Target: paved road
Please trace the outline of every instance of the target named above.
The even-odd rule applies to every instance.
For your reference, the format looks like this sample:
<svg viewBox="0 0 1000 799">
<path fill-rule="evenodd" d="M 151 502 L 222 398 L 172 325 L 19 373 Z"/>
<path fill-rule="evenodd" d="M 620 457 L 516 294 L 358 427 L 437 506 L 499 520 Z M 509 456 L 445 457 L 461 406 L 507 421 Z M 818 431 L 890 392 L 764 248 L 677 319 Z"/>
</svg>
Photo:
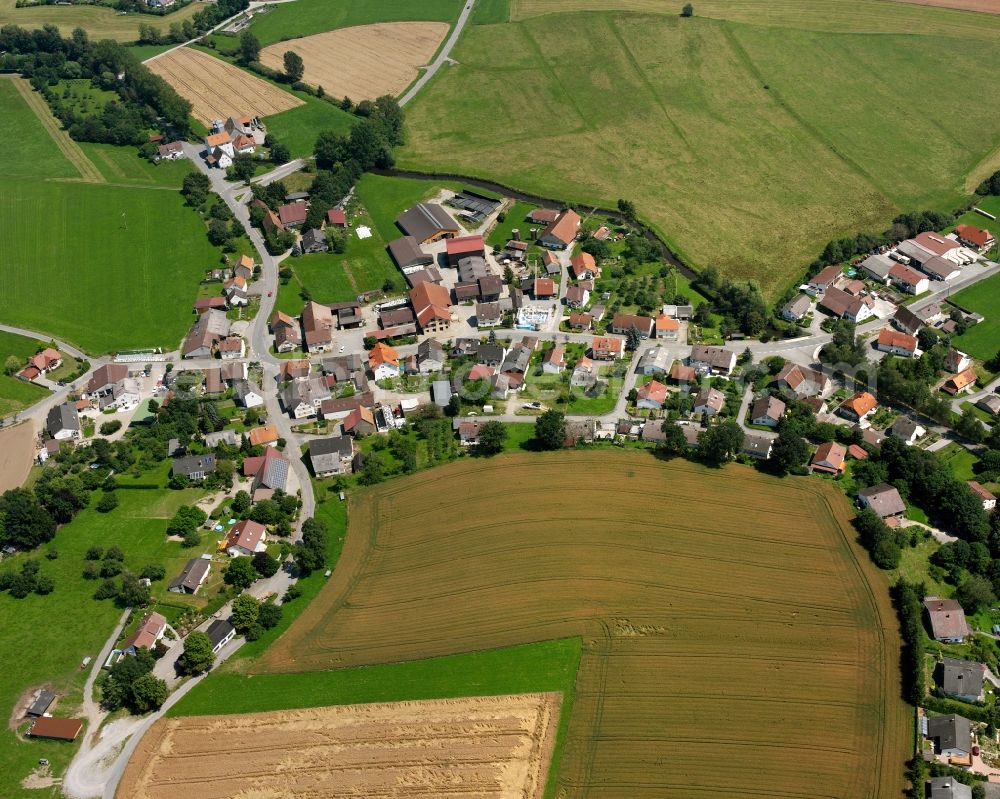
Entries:
<svg viewBox="0 0 1000 799">
<path fill-rule="evenodd" d="M 242 11 L 224 20 L 210 30 L 187 41 L 176 45 L 164 51 L 154 55 L 144 60 L 143 63 L 147 64 L 160 58 L 174 51 L 187 46 L 201 39 L 202 37 L 214 32 L 225 26 L 246 12 Z M 253 0 L 245 11 L 252 11 L 263 6 L 278 3 L 294 2 L 294 0 Z"/>
<path fill-rule="evenodd" d="M 245 184 L 227 181 L 223 170 L 209 168 L 200 155 L 202 146 L 184 142 L 185 153 L 200 170 L 209 177 L 212 190 L 221 197 L 243 226 L 257 253 L 257 259 L 261 266 L 261 277 L 254 285 L 260 296 L 260 307 L 247 333 L 248 351 L 245 360 L 261 362 L 264 372 L 263 390 L 270 421 L 276 426 L 280 436 L 287 441 L 286 450 L 293 455 L 290 459 L 300 486 L 303 505 L 299 524 L 315 512 L 315 498 L 308 469 L 298 454 L 301 442 L 291 425 L 289 417 L 280 409 L 276 388 L 281 361 L 270 353 L 271 338 L 268 329 L 268 321 L 273 311 L 278 291 L 278 272 L 280 263 L 289 253 L 274 257 L 268 253 L 261 232 L 250 224 L 248 205 L 237 198 L 249 195 Z M 283 165 L 260 177 L 257 182 L 268 183 L 302 168 L 305 162 L 300 160 Z"/>
<path fill-rule="evenodd" d="M 404 106 L 417 95 L 422 88 L 430 81 L 445 62 L 450 60 L 450 54 L 461 34 L 473 8 L 474 0 L 469 0 L 463 9 L 456 24 L 443 48 L 432 63 L 418 79 L 405 93 L 399 100 L 399 105 Z"/>
</svg>

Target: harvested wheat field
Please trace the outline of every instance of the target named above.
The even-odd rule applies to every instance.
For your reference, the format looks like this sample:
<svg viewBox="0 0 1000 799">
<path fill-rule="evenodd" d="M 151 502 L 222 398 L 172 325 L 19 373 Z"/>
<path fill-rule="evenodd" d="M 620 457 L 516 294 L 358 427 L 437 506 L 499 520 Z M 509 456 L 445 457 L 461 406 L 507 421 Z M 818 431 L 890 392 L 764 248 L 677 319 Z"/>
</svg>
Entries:
<svg viewBox="0 0 1000 799">
<path fill-rule="evenodd" d="M 371 797 L 440 797 L 514 799 L 542 799 L 559 714 L 560 694 L 538 694 L 340 706 L 252 714 L 161 719 L 149 730 L 131 759 L 116 794 L 123 799 L 222 799 L 226 797 L 317 799 L 336 796 Z"/>
<path fill-rule="evenodd" d="M 302 100 L 263 80 L 204 52 L 185 47 L 170 52 L 146 64 L 152 71 L 163 78 L 183 97 L 192 103 L 192 116 L 208 126 L 215 120 L 235 116 L 266 116 L 288 110 L 303 104 Z"/>
<path fill-rule="evenodd" d="M 900 697 L 898 633 L 885 582 L 854 542 L 848 523 L 853 513 L 844 495 L 817 479 L 775 479 L 738 465 L 715 471 L 682 461 L 662 462 L 647 453 L 602 450 L 468 460 L 401 479 L 359 494 L 350 507 L 350 531 L 333 577 L 288 631 L 264 655 L 256 671 L 310 671 L 431 657 L 577 635 L 583 636 L 583 653 L 557 784 L 559 797 L 625 798 L 717 796 L 806 798 L 898 797 L 913 719 Z"/>
<path fill-rule="evenodd" d="M 0 493 L 19 487 L 23 484 L 29 473 L 32 465 L 35 447 L 35 436 L 32 425 L 29 421 L 0 431 Z"/>
<path fill-rule="evenodd" d="M 397 22 L 366 25 L 340 29 L 271 45 L 262 50 L 260 60 L 264 65 L 282 71 L 284 53 L 291 50 L 299 54 L 304 62 L 304 81 L 314 86 L 322 86 L 327 94 L 336 97 L 346 96 L 356 100 L 373 99 L 382 95 L 398 95 L 418 76 L 418 68 L 429 63 L 449 30 L 448 24 L 437 22 Z"/>
</svg>

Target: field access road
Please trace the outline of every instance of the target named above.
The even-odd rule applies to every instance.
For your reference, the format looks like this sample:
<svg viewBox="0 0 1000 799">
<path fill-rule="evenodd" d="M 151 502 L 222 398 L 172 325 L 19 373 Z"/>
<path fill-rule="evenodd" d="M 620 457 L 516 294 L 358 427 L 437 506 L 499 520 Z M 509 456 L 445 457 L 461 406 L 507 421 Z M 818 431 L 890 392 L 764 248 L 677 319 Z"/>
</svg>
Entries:
<svg viewBox="0 0 1000 799">
<path fill-rule="evenodd" d="M 471 13 L 475 0 L 468 0 L 461 12 L 455 26 L 446 42 L 434 60 L 423 73 L 409 88 L 398 101 L 400 106 L 404 106 L 415 97 L 426 84 L 430 81 L 445 62 L 450 60 L 450 54 L 458 40 Z"/>
</svg>

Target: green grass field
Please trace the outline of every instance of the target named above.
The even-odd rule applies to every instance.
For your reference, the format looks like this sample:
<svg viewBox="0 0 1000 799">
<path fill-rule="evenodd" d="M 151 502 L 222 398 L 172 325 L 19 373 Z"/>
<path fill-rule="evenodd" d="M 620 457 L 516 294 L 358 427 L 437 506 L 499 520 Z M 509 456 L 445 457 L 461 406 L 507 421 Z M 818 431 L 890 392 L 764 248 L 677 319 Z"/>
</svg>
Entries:
<svg viewBox="0 0 1000 799">
<path fill-rule="evenodd" d="M 0 150 L 0 176 L 6 179 L 21 178 L 79 178 L 79 172 L 61 153 L 33 111 L 22 99 L 12 80 L 0 78 L 0 108 L 4 109 L 0 117 L 0 140 L 6 144 Z"/>
<path fill-rule="evenodd" d="M 293 92 L 295 96 L 303 100 L 306 104 L 266 118 L 269 134 L 287 145 L 293 157 L 298 158 L 312 156 L 317 137 L 322 132 L 331 130 L 340 133 L 347 133 L 358 118 L 325 101 L 300 92 Z"/>
<path fill-rule="evenodd" d="M 758 278 L 769 297 L 784 291 L 830 239 L 860 230 L 883 230 L 899 210 L 929 207 L 951 210 L 964 196 L 967 179 L 993 164 L 1000 125 L 1000 86 L 986 77 L 1000 68 L 1000 51 L 993 44 L 1000 18 L 863 0 L 764 3 L 758 0 L 698 4 L 694 19 L 679 19 L 677 9 L 649 0 L 514 0 L 509 24 L 471 25 L 453 54 L 459 63 L 444 70 L 408 109 L 409 142 L 397 156 L 402 167 L 468 173 L 581 204 L 613 205 L 620 196 L 636 201 L 641 215 L 696 265 L 715 264 L 731 276 Z M 944 97 L 972 81 L 987 94 L 981 112 L 955 115 L 946 103 L 926 103 L 927 96 Z"/>
<path fill-rule="evenodd" d="M 250 29 L 264 46 L 277 42 L 346 27 L 380 22 L 411 21 L 421 20 L 451 22 L 457 18 L 465 0 L 422 0 L 418 3 L 408 0 L 381 0 L 376 3 L 360 3 L 349 0 L 296 0 L 295 4 L 273 6 L 269 12 L 256 18 Z"/>
<path fill-rule="evenodd" d="M 93 143 L 80 143 L 80 147 L 109 183 L 134 185 L 141 187 L 160 187 L 179 189 L 186 174 L 195 169 L 194 165 L 187 159 L 154 163 L 140 156 L 135 148 Z"/>
<path fill-rule="evenodd" d="M 21 180 L 0 183 L 0 214 L 8 227 L 0 246 L 0 317 L 10 324 L 54 334 L 96 354 L 117 349 L 162 345 L 175 349 L 190 323 L 189 303 L 194 300 L 203 272 L 218 262 L 218 251 L 208 243 L 202 221 L 184 205 L 179 192 L 76 183 L 35 183 Z"/>
<path fill-rule="evenodd" d="M 109 601 L 98 601 L 91 598 L 99 583 L 83 579 L 84 554 L 91 545 L 106 547 L 117 543 L 126 554 L 125 567 L 137 571 L 150 562 L 164 563 L 167 573 L 165 580 L 153 584 L 154 592 L 162 592 L 166 583 L 175 576 L 183 563 L 201 550 L 183 550 L 179 543 L 166 542 L 166 521 L 181 504 L 189 503 L 203 495 L 199 490 L 171 491 L 164 489 L 118 489 L 120 507 L 106 515 L 87 508 L 69 524 L 60 529 L 52 543 L 33 554 L 40 559 L 42 573 L 52 575 L 56 589 L 48 596 L 33 595 L 21 600 L 0 593 L 0 668 L 5 676 L 0 687 L 0 706 L 6 719 L 19 696 L 27 689 L 49 683 L 63 697 L 59 702 L 57 715 L 70 715 L 78 705 L 86 673 L 79 668 L 84 655 L 96 656 L 111 632 L 122 611 Z M 50 759 L 55 773 L 61 774 L 76 748 L 53 742 L 18 742 L 6 724 L 0 734 L 0 794 L 7 799 L 59 795 L 58 787 L 51 792 L 23 790 L 19 784 L 43 756 Z M 4 562 L 4 568 L 17 568 L 25 554 Z M 50 547 L 58 551 L 58 560 L 48 560 L 42 556 Z M 165 482 L 166 471 L 156 476 Z"/>
<path fill-rule="evenodd" d="M 43 387 L 22 381 L 11 375 L 0 373 L 0 417 L 6 416 L 30 405 L 48 395 L 48 391 Z M 0 331 L 0 364 L 4 364 L 9 356 L 14 356 L 23 361 L 34 354 L 42 343 L 34 339 Z"/>
<path fill-rule="evenodd" d="M 9 324 L 53 334 L 94 353 L 149 346 L 176 347 L 190 323 L 188 304 L 196 295 L 203 272 L 218 262 L 220 252 L 209 244 L 201 218 L 184 205 L 177 188 L 192 164 L 183 162 L 154 165 L 139 158 L 135 149 L 69 142 L 65 145 L 99 182 L 80 182 L 81 170 L 71 163 L 11 82 L 0 79 L 0 99 L 5 113 L 0 116 L 0 134 L 5 144 L 0 150 L 0 215 L 4 220 L 0 242 L 0 317 Z"/>
<path fill-rule="evenodd" d="M 995 356 L 1000 349 L 1000 275 L 995 275 L 961 291 L 952 297 L 953 301 L 961 307 L 980 313 L 985 317 L 984 321 L 968 329 L 965 334 L 953 340 L 956 346 L 977 358 L 986 360 Z"/>
</svg>

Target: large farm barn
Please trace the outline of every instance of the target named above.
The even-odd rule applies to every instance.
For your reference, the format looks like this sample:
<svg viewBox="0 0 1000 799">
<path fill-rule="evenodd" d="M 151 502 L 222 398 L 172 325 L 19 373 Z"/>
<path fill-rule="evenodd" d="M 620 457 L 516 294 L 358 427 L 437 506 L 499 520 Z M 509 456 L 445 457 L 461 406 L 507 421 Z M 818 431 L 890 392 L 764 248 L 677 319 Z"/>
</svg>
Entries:
<svg viewBox="0 0 1000 799">
<path fill-rule="evenodd" d="M 623 797 L 759 796 L 764 797 L 895 797 L 901 794 L 908 714 L 898 694 L 898 640 L 885 586 L 852 541 L 847 500 L 817 481 L 776 480 L 737 466 L 718 473 L 683 462 L 663 463 L 647 455 L 601 451 L 467 461 L 402 479 L 361 495 L 351 506 L 351 528 L 336 574 L 295 624 L 262 658 L 264 671 L 320 670 L 432 657 L 581 634 L 584 648 L 558 780 L 558 796 Z"/>
</svg>

